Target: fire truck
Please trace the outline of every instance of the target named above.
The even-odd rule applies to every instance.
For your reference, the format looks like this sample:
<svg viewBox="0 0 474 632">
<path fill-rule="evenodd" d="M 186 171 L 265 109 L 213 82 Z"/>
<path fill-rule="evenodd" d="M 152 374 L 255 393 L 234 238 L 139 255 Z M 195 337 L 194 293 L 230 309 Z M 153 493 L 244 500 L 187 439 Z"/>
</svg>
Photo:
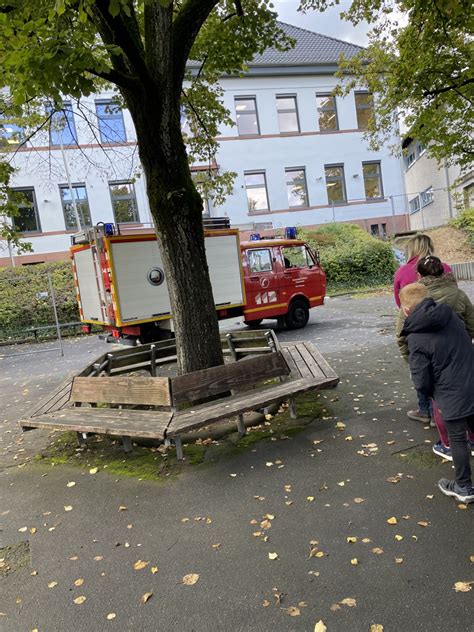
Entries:
<svg viewBox="0 0 474 632">
<path fill-rule="evenodd" d="M 165 275 L 159 247 L 159 239 L 153 229 L 129 229 L 111 224 L 100 223 L 73 236 L 71 250 L 74 278 L 81 320 L 85 331 L 90 331 L 93 325 L 101 325 L 109 341 L 136 342 L 147 343 L 173 334 L 172 317 Z M 241 317 L 248 326 L 257 326 L 265 319 L 277 319 L 279 325 L 294 329 L 305 327 L 308 321 L 310 309 L 324 303 L 326 287 L 326 276 L 320 265 L 318 255 L 304 241 L 296 239 L 296 229 L 286 229 L 284 238 L 261 238 L 259 234 L 250 235 L 250 241 L 240 242 L 238 229 L 231 229 L 226 217 L 224 221 L 214 220 L 205 225 L 205 247 L 216 310 L 219 319 Z"/>
</svg>

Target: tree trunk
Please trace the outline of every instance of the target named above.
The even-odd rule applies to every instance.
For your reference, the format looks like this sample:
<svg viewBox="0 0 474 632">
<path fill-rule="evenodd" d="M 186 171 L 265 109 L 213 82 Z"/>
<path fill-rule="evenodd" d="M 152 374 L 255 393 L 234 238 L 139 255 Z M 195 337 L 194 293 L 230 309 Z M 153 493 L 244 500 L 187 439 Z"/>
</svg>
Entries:
<svg viewBox="0 0 474 632">
<path fill-rule="evenodd" d="M 160 118 L 156 108 L 157 99 L 132 98 L 129 94 L 127 100 L 136 127 L 140 157 L 146 177 L 148 197 L 151 211 L 157 230 L 169 293 L 176 338 L 179 374 L 223 364 L 223 359 L 217 318 L 205 251 L 202 217 L 203 203 L 192 181 L 179 123 L 179 104 L 166 126 L 156 120 Z"/>
</svg>

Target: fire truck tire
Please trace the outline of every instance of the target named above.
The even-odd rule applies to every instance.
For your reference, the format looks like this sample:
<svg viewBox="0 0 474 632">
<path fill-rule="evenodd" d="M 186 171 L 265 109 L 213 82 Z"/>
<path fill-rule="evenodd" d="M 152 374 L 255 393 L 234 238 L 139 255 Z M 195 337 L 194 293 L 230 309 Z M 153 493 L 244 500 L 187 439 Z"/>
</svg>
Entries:
<svg viewBox="0 0 474 632">
<path fill-rule="evenodd" d="M 289 329 L 297 329 L 305 327 L 309 319 L 309 309 L 307 305 L 304 301 L 300 300 L 295 300 L 291 303 L 285 318 L 285 323 Z"/>
<path fill-rule="evenodd" d="M 263 319 L 257 319 L 253 320 L 244 320 L 244 324 L 249 327 L 255 327 L 260 325 L 261 324 Z"/>
</svg>

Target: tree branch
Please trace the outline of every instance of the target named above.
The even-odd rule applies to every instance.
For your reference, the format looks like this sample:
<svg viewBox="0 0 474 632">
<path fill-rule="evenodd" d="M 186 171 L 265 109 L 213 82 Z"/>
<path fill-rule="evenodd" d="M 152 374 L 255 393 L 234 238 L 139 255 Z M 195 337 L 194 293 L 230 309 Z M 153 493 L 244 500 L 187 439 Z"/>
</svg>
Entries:
<svg viewBox="0 0 474 632">
<path fill-rule="evenodd" d="M 426 97 L 427 96 L 433 96 L 451 91 L 455 91 L 468 100 L 470 100 L 461 93 L 460 94 L 459 89 L 467 85 L 474 83 L 474 78 L 469 78 L 459 84 L 455 85 L 449 85 L 442 88 L 438 88 L 430 90 L 424 90 L 422 94 Z"/>
<path fill-rule="evenodd" d="M 97 77 L 105 80 L 115 84 L 119 87 L 130 90 L 136 89 L 138 83 L 136 78 L 130 75 L 126 74 L 111 68 L 106 71 L 98 71 L 94 69 L 87 69 L 87 72 Z"/>
</svg>

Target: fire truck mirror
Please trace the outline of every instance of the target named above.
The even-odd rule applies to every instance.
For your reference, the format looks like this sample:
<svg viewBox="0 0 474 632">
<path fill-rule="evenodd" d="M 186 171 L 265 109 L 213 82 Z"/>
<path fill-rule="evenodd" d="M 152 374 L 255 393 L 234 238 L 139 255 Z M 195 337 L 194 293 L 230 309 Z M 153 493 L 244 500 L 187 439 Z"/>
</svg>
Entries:
<svg viewBox="0 0 474 632">
<path fill-rule="evenodd" d="M 147 274 L 147 279 L 150 284 L 154 286 L 158 286 L 162 284 L 164 280 L 164 273 L 162 269 L 158 267 L 152 267 Z"/>
</svg>

